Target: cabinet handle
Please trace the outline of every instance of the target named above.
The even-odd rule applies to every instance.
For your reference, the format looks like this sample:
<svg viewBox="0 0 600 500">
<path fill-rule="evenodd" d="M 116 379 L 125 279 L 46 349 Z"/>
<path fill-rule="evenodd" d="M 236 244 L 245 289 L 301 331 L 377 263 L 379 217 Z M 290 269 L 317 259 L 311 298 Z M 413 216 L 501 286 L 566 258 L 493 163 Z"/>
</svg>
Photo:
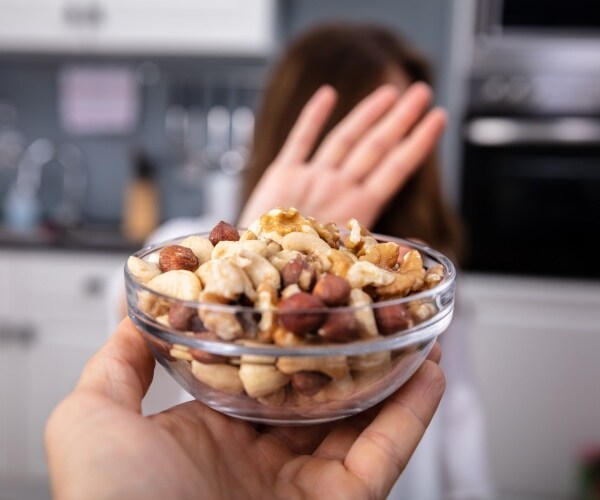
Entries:
<svg viewBox="0 0 600 500">
<path fill-rule="evenodd" d="M 81 25 L 85 22 L 86 14 L 84 10 L 81 5 L 74 4 L 70 4 L 65 7 L 63 11 L 63 18 L 66 24 L 77 26 Z"/>
<path fill-rule="evenodd" d="M 2 323 L 0 326 L 0 342 L 7 343 L 16 343 L 25 346 L 32 344 L 37 339 L 37 331 L 33 325 L 29 324 L 15 325 L 6 323 Z"/>
<path fill-rule="evenodd" d="M 104 18 L 104 13 L 101 7 L 97 4 L 91 4 L 87 10 L 86 14 L 86 18 L 87 24 L 91 26 L 98 27 L 102 22 Z"/>
<path fill-rule="evenodd" d="M 89 276 L 84 279 L 83 285 L 83 292 L 86 296 L 91 297 L 97 297 L 102 295 L 105 286 L 104 281 L 101 277 L 97 276 Z"/>
<path fill-rule="evenodd" d="M 21 325 L 15 328 L 13 334 L 13 338 L 15 341 L 23 346 L 26 346 L 32 344 L 36 340 L 37 336 L 37 332 L 35 328 L 31 325 L 25 324 L 26 325 Z"/>
</svg>

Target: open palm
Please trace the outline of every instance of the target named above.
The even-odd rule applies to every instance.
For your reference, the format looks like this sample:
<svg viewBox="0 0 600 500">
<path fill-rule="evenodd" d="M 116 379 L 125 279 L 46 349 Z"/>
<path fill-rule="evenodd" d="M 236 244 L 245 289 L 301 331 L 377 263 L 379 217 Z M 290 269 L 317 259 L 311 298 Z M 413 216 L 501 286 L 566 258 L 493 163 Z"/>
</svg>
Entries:
<svg viewBox="0 0 600 500">
<path fill-rule="evenodd" d="M 388 203 L 432 152 L 445 127 L 446 113 L 438 107 L 427 112 L 432 96 L 431 89 L 424 82 L 413 83 L 402 95 L 392 84 L 382 85 L 357 105 L 327 136 L 313 153 L 321 132 L 334 107 L 337 96 L 334 89 L 328 86 L 321 87 L 304 107 L 279 155 L 267 169 L 246 203 L 239 220 L 240 226 L 247 226 L 256 218 L 276 206 L 293 206 L 301 212 L 321 220 L 345 224 L 350 217 L 357 217 L 364 226 L 370 227 Z"/>
<path fill-rule="evenodd" d="M 58 499 L 125 498 L 129 499 L 180 498 L 384 498 L 405 466 L 431 419 L 444 390 L 444 376 L 436 363 L 439 359 L 439 347 L 435 347 L 430 357 L 405 386 L 379 406 L 352 418 L 315 426 L 297 427 L 258 426 L 222 415 L 196 401 L 185 403 L 158 414 L 145 417 L 140 413 L 141 401 L 150 384 L 154 367 L 154 360 L 141 335 L 127 318 L 104 347 L 88 363 L 74 392 L 57 407 L 49 419 L 46 430 L 46 443 L 54 497 Z"/>
</svg>

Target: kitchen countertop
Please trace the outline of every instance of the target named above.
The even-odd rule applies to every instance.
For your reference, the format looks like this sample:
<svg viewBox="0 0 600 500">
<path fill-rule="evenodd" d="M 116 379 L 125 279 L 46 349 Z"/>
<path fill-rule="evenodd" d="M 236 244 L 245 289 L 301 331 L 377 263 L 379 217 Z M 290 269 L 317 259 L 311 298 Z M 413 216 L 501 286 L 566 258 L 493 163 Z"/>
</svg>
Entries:
<svg viewBox="0 0 600 500">
<path fill-rule="evenodd" d="M 13 249 L 17 248 L 30 251 L 41 250 L 80 251 L 98 251 L 130 254 L 138 250 L 142 245 L 130 242 L 122 235 L 118 227 L 112 226 L 92 226 L 69 229 L 54 230 L 43 228 L 24 233 L 16 232 L 0 225 L 0 249 L 7 248 Z"/>
</svg>

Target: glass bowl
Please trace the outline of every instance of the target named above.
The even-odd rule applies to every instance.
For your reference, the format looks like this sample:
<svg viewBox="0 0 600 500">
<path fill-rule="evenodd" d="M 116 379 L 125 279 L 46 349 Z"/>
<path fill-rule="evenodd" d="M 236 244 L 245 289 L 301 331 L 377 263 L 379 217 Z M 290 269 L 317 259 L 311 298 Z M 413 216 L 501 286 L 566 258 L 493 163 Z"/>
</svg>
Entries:
<svg viewBox="0 0 600 500">
<path fill-rule="evenodd" d="M 393 393 L 407 381 L 424 361 L 437 338 L 450 324 L 453 312 L 456 271 L 451 261 L 440 253 L 426 246 L 408 240 L 373 234 L 379 242 L 394 242 L 406 248 L 419 250 L 426 270 L 440 264 L 444 271 L 442 280 L 432 288 L 400 298 L 366 305 L 291 311 L 263 310 L 243 304 L 218 304 L 176 299 L 153 290 L 136 280 L 126 264 L 125 280 L 129 316 L 145 338 L 156 359 L 179 384 L 196 399 L 214 409 L 230 416 L 259 423 L 283 425 L 298 425 L 322 423 L 350 416 L 372 407 Z M 298 345 L 262 343 L 256 327 L 266 313 L 274 321 L 314 321 L 319 324 L 332 319 L 343 325 L 350 315 L 376 327 L 379 335 L 346 342 L 309 342 Z M 219 329 L 233 323 L 242 332 L 236 340 L 226 342 L 207 330 L 196 311 L 210 324 L 217 324 Z M 182 242 L 187 236 L 146 247 L 133 255 L 143 260 L 156 262 L 158 253 L 164 247 Z M 193 314 L 192 325 L 180 330 L 172 327 L 167 319 L 170 310 L 175 309 Z"/>
</svg>

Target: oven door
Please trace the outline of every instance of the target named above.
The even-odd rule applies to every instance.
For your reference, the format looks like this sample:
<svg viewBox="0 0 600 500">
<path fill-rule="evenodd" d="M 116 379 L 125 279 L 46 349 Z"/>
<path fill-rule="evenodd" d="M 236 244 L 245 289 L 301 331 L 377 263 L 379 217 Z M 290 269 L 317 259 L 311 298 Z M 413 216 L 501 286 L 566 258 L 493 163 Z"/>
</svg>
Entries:
<svg viewBox="0 0 600 500">
<path fill-rule="evenodd" d="M 467 268 L 476 271 L 539 275 L 600 278 L 600 265 L 597 259 L 598 251 L 594 244 L 600 234 L 600 120 L 586 119 L 548 119 L 544 121 L 508 118 L 474 118 L 465 125 L 462 190 L 462 214 L 467 225 L 469 248 Z"/>
</svg>

